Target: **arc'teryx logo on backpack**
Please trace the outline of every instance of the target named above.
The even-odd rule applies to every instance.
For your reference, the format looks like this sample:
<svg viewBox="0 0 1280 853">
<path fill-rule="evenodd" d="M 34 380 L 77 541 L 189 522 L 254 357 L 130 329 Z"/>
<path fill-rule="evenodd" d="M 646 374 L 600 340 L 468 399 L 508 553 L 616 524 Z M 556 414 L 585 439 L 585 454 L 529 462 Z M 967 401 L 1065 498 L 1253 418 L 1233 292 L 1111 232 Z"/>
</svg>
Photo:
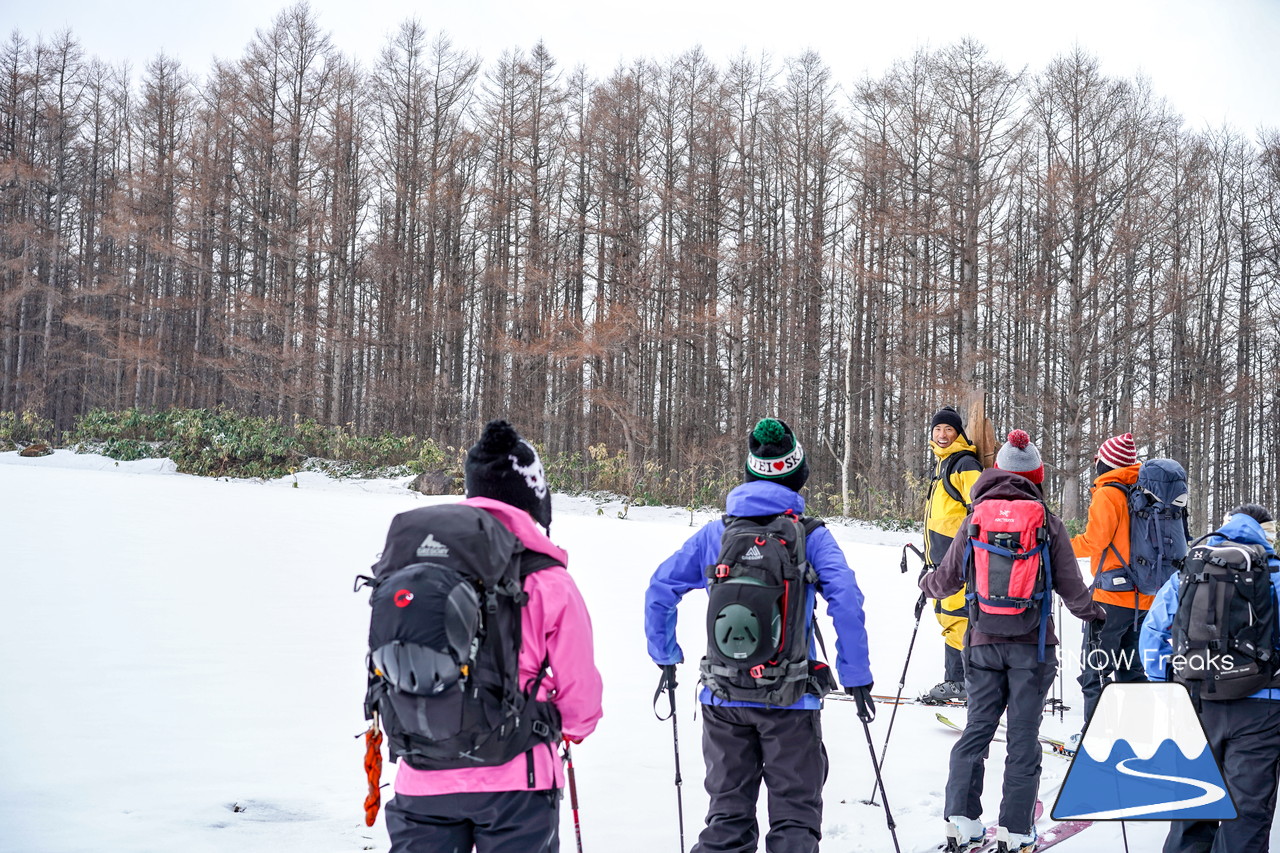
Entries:
<svg viewBox="0 0 1280 853">
<path fill-rule="evenodd" d="M 449 556 L 449 550 L 447 546 L 435 539 L 433 535 L 429 533 L 418 547 L 415 554 L 419 557 L 445 557 Z"/>
</svg>

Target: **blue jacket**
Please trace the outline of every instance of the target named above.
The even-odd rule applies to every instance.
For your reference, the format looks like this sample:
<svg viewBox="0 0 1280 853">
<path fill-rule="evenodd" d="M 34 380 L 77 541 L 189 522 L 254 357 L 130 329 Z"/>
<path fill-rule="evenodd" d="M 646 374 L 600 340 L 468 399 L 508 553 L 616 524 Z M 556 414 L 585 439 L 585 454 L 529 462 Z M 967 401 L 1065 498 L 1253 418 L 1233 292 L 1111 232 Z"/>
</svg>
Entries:
<svg viewBox="0 0 1280 853">
<path fill-rule="evenodd" d="M 653 574 L 646 594 L 645 625 L 650 658 L 659 665 L 682 663 L 685 657 L 676 639 L 677 604 L 689 590 L 706 588 L 705 568 L 714 564 L 720 553 L 724 522 L 718 518 L 699 529 L 678 551 L 662 563 Z M 869 664 L 862 593 L 838 543 L 825 527 L 818 527 L 806 540 L 807 556 L 819 578 L 818 584 L 836 631 L 836 670 L 841 684 L 848 686 L 870 685 L 873 681 Z M 798 493 L 781 484 L 765 481 L 751 481 L 734 488 L 727 497 L 726 510 L 732 516 L 760 516 L 780 514 L 790 510 L 802 515 L 806 503 Z M 809 584 L 806 593 L 811 658 L 816 657 L 812 626 L 816 585 Z M 704 686 L 700 701 L 705 704 L 761 707 L 757 703 L 729 702 L 716 698 Z M 807 694 L 789 708 L 813 710 L 822 706 L 819 697 Z"/>
<path fill-rule="evenodd" d="M 1175 573 L 1159 590 L 1141 628 L 1140 643 L 1144 666 L 1148 679 L 1154 681 L 1166 681 L 1166 662 L 1172 654 L 1171 627 L 1178 605 L 1181 573 Z M 1280 561 L 1258 522 L 1248 515 L 1235 514 L 1208 540 L 1208 544 L 1215 545 L 1228 539 L 1237 542 L 1262 545 L 1269 555 L 1273 596 L 1280 602 Z M 1280 701 L 1280 689 L 1263 689 L 1246 698 Z"/>
</svg>

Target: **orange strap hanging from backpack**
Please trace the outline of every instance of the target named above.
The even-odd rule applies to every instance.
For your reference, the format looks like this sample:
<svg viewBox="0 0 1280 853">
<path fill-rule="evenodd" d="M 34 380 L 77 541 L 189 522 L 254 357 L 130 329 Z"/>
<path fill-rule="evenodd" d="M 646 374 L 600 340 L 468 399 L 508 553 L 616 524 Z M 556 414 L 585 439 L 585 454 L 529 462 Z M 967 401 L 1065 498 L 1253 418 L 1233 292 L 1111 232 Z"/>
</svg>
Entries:
<svg viewBox="0 0 1280 853">
<path fill-rule="evenodd" d="M 380 792 L 381 784 L 382 762 L 381 748 L 383 737 L 376 713 L 372 722 L 365 734 L 366 753 L 364 759 L 364 763 L 369 789 L 364 802 L 366 826 L 373 827 L 380 809 L 381 799 Z"/>
</svg>

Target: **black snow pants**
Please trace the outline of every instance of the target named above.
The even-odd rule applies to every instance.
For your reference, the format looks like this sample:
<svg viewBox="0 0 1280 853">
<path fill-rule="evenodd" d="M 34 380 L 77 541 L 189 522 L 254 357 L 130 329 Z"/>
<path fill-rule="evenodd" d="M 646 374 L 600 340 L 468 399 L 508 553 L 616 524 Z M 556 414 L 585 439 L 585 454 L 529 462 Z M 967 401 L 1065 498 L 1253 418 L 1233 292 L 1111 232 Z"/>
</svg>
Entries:
<svg viewBox="0 0 1280 853">
<path fill-rule="evenodd" d="M 1044 703 L 1057 672 L 1056 645 L 1045 646 L 1044 662 L 1037 662 L 1038 645 L 1025 643 L 997 643 L 966 647 L 968 712 L 966 727 L 952 750 L 945 799 L 944 817 L 959 815 L 977 820 L 982 813 L 981 796 L 983 788 L 985 760 L 1002 715 L 1008 710 L 1007 748 L 999 823 L 1013 833 L 1029 833 L 1038 792 L 1043 753 L 1038 738 Z"/>
<path fill-rule="evenodd" d="M 1105 684 L 1113 680 L 1118 683 L 1145 682 L 1146 678 L 1139 647 L 1140 627 L 1148 611 L 1135 609 L 1101 602 L 1107 618 L 1101 623 L 1093 621 L 1084 623 L 1085 640 L 1081 673 L 1078 677 L 1084 700 L 1084 720 L 1087 725 L 1096 708 Z"/>
<path fill-rule="evenodd" d="M 1202 701 L 1200 716 L 1210 745 L 1220 765 L 1238 815 L 1236 819 L 1224 821 L 1173 821 L 1163 849 L 1164 853 L 1267 853 L 1277 794 L 1277 774 L 1280 770 L 1280 701 L 1243 699 L 1223 702 Z"/>
<path fill-rule="evenodd" d="M 544 790 L 411 796 L 397 794 L 388 802 L 384 814 L 391 841 L 390 853 L 468 853 L 474 848 L 477 853 L 556 853 L 559 849 L 559 789 Z"/>
<path fill-rule="evenodd" d="M 764 845 L 767 853 L 817 853 L 821 836 L 822 792 L 829 765 L 821 737 L 820 711 L 703 705 L 703 749 L 706 768 L 705 787 L 710 797 L 706 825 L 691 853 L 754 853 L 758 844 L 756 808 L 761 780 L 768 790 L 769 828 Z"/>
</svg>

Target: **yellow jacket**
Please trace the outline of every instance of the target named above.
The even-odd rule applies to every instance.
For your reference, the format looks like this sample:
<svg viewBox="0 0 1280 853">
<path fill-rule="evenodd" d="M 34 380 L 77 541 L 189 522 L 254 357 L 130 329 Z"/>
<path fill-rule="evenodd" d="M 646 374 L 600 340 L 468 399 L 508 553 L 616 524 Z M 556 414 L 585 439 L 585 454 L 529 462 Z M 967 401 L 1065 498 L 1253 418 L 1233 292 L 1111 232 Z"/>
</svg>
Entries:
<svg viewBox="0 0 1280 853">
<path fill-rule="evenodd" d="M 977 448 L 962 435 L 944 449 L 930 440 L 930 446 L 937 459 L 926 503 L 925 526 L 925 563 L 932 566 L 941 564 L 964 519 L 968 514 L 971 489 L 983 469 L 976 455 Z M 964 588 L 957 593 L 943 600 L 938 608 L 939 612 L 965 617 Z M 961 500 L 957 501 L 950 493 L 943 483 L 945 477 Z"/>
</svg>

